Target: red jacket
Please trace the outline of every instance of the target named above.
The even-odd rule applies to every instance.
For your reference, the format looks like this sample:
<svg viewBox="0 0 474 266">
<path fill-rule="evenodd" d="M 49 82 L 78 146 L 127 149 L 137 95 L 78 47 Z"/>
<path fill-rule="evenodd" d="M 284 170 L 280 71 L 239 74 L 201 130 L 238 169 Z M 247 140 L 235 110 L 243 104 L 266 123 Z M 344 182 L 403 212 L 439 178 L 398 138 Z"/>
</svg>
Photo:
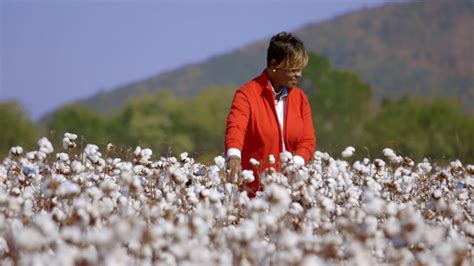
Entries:
<svg viewBox="0 0 474 266">
<path fill-rule="evenodd" d="M 261 75 L 244 85 L 236 91 L 227 120 L 225 139 L 225 149 L 236 148 L 240 150 L 242 155 L 242 165 L 243 169 L 253 170 L 256 178 L 248 187 L 254 192 L 260 189 L 259 173 L 271 166 L 280 171 L 279 155 L 282 151 L 281 133 L 284 137 L 286 150 L 295 155 L 302 156 L 307 164 L 316 148 L 316 143 L 310 107 L 306 96 L 301 89 L 294 87 L 288 90 L 285 104 L 284 125 L 282 133 L 279 125 L 274 100 L 274 93 L 265 70 Z M 260 166 L 255 168 L 249 161 L 252 157 L 261 162 Z M 274 155 L 276 163 L 272 165 L 267 161 L 270 154 Z"/>
</svg>

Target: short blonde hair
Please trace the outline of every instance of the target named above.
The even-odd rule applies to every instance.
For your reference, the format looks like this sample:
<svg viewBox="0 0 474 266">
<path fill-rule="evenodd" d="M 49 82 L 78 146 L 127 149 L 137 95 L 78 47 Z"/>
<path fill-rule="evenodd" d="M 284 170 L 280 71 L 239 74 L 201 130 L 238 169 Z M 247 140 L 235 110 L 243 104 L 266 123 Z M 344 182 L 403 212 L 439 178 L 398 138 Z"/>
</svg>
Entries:
<svg viewBox="0 0 474 266">
<path fill-rule="evenodd" d="M 306 49 L 303 43 L 299 38 L 295 36 L 290 33 L 284 32 L 280 32 L 271 38 L 269 46 L 267 52 L 267 66 L 270 66 L 271 61 L 274 60 L 279 64 L 283 64 L 285 66 L 289 66 L 299 68 L 303 68 L 307 65 L 308 61 L 308 54 Z"/>
</svg>

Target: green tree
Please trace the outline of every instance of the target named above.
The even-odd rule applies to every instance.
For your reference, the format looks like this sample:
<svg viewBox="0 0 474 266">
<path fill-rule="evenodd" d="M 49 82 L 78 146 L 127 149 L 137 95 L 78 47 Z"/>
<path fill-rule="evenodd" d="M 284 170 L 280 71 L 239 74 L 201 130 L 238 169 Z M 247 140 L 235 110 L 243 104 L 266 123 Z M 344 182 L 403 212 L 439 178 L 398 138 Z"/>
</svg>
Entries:
<svg viewBox="0 0 474 266">
<path fill-rule="evenodd" d="M 188 108 L 186 109 L 186 113 L 183 117 L 181 129 L 191 135 L 195 146 L 195 154 L 198 159 L 210 163 L 215 156 L 224 152 L 224 139 L 226 120 L 236 88 L 234 85 L 228 87 L 213 87 L 205 89 L 189 102 Z"/>
<path fill-rule="evenodd" d="M 386 147 L 393 148 L 402 154 L 418 160 L 420 160 L 425 157 L 440 161 L 447 160 L 461 159 L 463 161 L 474 162 L 474 119 L 463 112 L 456 103 L 441 99 L 430 100 L 414 99 L 404 97 L 396 101 L 385 100 L 382 106 L 382 110 L 373 120 L 366 124 L 364 141 L 371 150 L 380 151 Z"/>
<path fill-rule="evenodd" d="M 131 100 L 120 114 L 111 120 L 111 129 L 119 130 L 120 134 L 115 133 L 114 140 L 120 144 L 127 144 L 133 146 L 138 145 L 151 148 L 160 155 L 165 155 L 172 151 L 174 152 L 194 149 L 192 141 L 188 134 L 184 134 L 178 130 L 184 113 L 183 108 L 186 108 L 185 100 L 177 98 L 170 91 L 162 90 L 156 94 Z"/>
<path fill-rule="evenodd" d="M 307 95 L 311 105 L 315 130 L 317 138 L 318 150 L 328 151 L 332 154 L 338 153 L 344 148 L 349 145 L 356 146 L 362 134 L 363 127 L 364 123 L 370 119 L 374 105 L 372 99 L 372 91 L 369 85 L 354 74 L 346 71 L 332 69 L 328 60 L 320 55 L 309 53 L 309 62 L 303 73 L 304 79 L 302 86 L 306 88 Z"/>
<path fill-rule="evenodd" d="M 38 131 L 35 125 L 28 117 L 21 106 L 16 102 L 4 102 L 0 104 L 0 150 L 1 148 L 0 158 L 6 156 L 10 148 L 18 145 L 27 150 L 31 150 L 35 149 L 35 142 L 38 137 L 37 133 Z"/>
<path fill-rule="evenodd" d="M 71 105 L 67 105 L 54 112 L 50 121 L 46 124 L 46 129 L 53 142 L 56 149 L 60 147 L 62 148 L 62 139 L 65 132 L 68 132 L 77 134 L 79 138 L 78 143 L 82 146 L 88 143 L 91 143 L 104 146 L 109 142 L 109 138 L 107 134 L 107 121 L 99 116 L 97 113 L 78 104 L 73 104 Z"/>
</svg>

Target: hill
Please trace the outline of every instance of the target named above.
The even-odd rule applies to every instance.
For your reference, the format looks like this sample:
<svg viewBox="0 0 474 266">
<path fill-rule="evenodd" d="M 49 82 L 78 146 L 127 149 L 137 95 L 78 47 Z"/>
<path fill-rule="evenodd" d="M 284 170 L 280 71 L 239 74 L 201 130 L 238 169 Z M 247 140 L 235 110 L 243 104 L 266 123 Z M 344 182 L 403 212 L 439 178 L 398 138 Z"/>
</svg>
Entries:
<svg viewBox="0 0 474 266">
<path fill-rule="evenodd" d="M 404 95 L 413 95 L 431 98 L 442 96 L 452 98 L 460 102 L 470 114 L 474 114 L 474 69 L 474 37 L 472 31 L 474 24 L 474 4 L 470 1 L 452 1 L 439 0 L 435 1 L 395 3 L 345 14 L 325 22 L 308 25 L 293 32 L 302 38 L 309 50 L 327 57 L 335 67 L 353 71 L 371 84 L 376 99 L 389 98 L 398 98 Z M 82 101 L 84 105 L 102 113 L 105 113 L 120 109 L 129 99 L 163 89 L 171 89 L 179 96 L 194 96 L 202 89 L 213 86 L 236 86 L 254 77 L 264 68 L 266 52 L 267 39 L 234 51 L 213 57 L 201 63 L 189 65 L 105 92 L 100 93 Z"/>
</svg>

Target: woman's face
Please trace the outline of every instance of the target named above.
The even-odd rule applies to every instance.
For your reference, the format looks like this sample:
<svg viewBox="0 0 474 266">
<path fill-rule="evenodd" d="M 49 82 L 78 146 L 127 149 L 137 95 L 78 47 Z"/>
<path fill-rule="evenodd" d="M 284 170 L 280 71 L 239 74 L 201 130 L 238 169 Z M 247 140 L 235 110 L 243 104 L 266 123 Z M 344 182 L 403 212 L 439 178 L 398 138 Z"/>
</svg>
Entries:
<svg viewBox="0 0 474 266">
<path fill-rule="evenodd" d="M 298 82 L 301 77 L 303 69 L 303 66 L 297 66 L 293 64 L 282 63 L 278 65 L 274 61 L 270 66 L 272 73 L 273 79 L 273 83 L 279 87 L 284 87 L 291 88 L 297 85 Z"/>
</svg>

